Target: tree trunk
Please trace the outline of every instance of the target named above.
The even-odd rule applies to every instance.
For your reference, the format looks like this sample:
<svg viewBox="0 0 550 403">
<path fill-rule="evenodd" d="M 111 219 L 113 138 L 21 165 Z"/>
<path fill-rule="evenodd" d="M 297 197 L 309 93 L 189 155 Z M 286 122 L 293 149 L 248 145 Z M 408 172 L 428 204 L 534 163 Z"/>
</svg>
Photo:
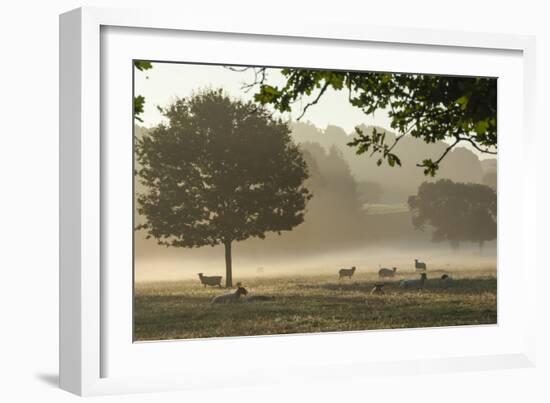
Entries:
<svg viewBox="0 0 550 403">
<path fill-rule="evenodd" d="M 232 263 L 231 244 L 231 240 L 224 241 L 225 251 L 226 274 L 226 288 L 231 288 L 232 286 Z"/>
</svg>

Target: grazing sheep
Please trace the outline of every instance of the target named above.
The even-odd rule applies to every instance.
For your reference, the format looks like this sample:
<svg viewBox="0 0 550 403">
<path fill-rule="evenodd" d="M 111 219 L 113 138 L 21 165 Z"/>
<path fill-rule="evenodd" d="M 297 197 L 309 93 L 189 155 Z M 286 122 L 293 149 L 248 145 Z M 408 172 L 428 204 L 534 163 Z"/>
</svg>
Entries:
<svg viewBox="0 0 550 403">
<path fill-rule="evenodd" d="M 246 295 L 248 292 L 245 288 L 238 284 L 238 287 L 236 291 L 231 293 L 220 295 L 213 298 L 211 302 L 213 304 L 219 304 L 234 303 L 238 301 L 241 295 Z"/>
<path fill-rule="evenodd" d="M 384 292 L 383 288 L 385 285 L 385 283 L 375 283 L 374 286 L 369 295 L 376 294 L 384 294 Z"/>
<path fill-rule="evenodd" d="M 427 276 L 426 273 L 421 273 L 421 275 L 420 279 L 418 279 L 402 280 L 399 285 L 402 288 L 423 288 L 426 280 L 427 280 Z"/>
<path fill-rule="evenodd" d="M 417 259 L 415 259 L 415 269 L 418 270 L 422 270 L 426 271 L 427 270 L 427 266 L 426 263 L 422 262 Z"/>
<path fill-rule="evenodd" d="M 343 278 L 347 277 L 351 279 L 353 275 L 356 270 L 356 267 L 354 266 L 350 269 L 345 269 L 343 268 L 339 270 L 339 279 L 343 279 Z"/>
<path fill-rule="evenodd" d="M 445 286 L 451 286 L 453 283 L 453 278 L 450 276 L 446 274 L 443 274 L 440 279 L 441 284 Z"/>
<path fill-rule="evenodd" d="M 397 269 L 396 267 L 392 267 L 394 268 L 391 270 L 387 268 L 381 268 L 378 272 L 379 277 L 381 278 L 390 277 L 394 277 L 395 274 Z"/>
<path fill-rule="evenodd" d="M 199 278 L 201 282 L 204 285 L 205 289 L 207 285 L 212 286 L 217 286 L 221 288 L 221 286 L 222 276 L 206 276 L 202 274 L 204 273 L 198 273 Z"/>
<path fill-rule="evenodd" d="M 266 301 L 271 301 L 275 300 L 275 297 L 274 296 L 262 295 L 253 295 L 246 298 L 247 303 L 248 302 L 252 302 L 261 301 L 259 302 Z"/>
</svg>

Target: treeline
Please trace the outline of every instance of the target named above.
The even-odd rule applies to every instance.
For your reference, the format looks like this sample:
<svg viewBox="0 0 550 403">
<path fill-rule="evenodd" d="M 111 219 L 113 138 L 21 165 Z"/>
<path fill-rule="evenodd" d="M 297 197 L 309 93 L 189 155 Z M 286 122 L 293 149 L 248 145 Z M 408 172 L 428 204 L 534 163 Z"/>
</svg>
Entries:
<svg viewBox="0 0 550 403">
<path fill-rule="evenodd" d="M 486 184 L 496 189 L 496 160 L 480 161 L 476 155 L 469 150 L 458 148 L 451 152 L 434 179 L 428 179 L 415 165 L 420 156 L 430 152 L 437 156 L 444 144 L 427 144 L 407 137 L 399 144 L 403 167 L 376 166 L 375 162 L 364 155 L 358 156 L 346 144 L 349 138 L 342 129 L 332 126 L 322 131 L 309 124 L 293 124 L 293 136 L 303 154 L 310 175 L 305 184 L 313 196 L 307 204 L 304 222 L 293 229 L 280 234 L 268 233 L 265 239 L 249 239 L 236 245 L 241 255 L 307 254 L 320 251 L 339 250 L 366 246 L 373 243 L 418 242 L 445 241 L 445 237 L 433 236 L 435 229 L 428 227 L 421 231 L 419 224 L 415 227 L 408 203 L 409 197 L 417 194 L 422 183 L 446 179 L 459 183 L 469 183 Z M 141 255 L 154 255 L 162 251 L 163 256 L 181 253 L 180 248 L 161 248 L 152 240 L 148 240 L 136 233 L 136 252 Z M 382 213 L 370 209 L 371 204 L 388 205 L 402 205 L 403 208 Z M 137 128 L 136 136 L 141 136 L 146 129 Z M 136 193 L 143 191 L 140 184 L 136 182 Z M 136 214 L 136 223 L 140 222 L 143 218 Z M 483 241 L 491 239 L 490 235 L 484 235 Z M 210 248 L 205 248 L 205 254 L 210 253 Z M 462 236 L 460 242 L 468 241 Z"/>
<path fill-rule="evenodd" d="M 414 194 L 422 183 L 429 179 L 416 164 L 424 158 L 435 158 L 440 155 L 448 145 L 441 141 L 429 144 L 421 140 L 408 136 L 401 139 L 395 148 L 395 152 L 399 154 L 402 164 L 401 168 L 390 167 L 386 164 L 377 167 L 375 158 L 370 158 L 366 155 L 356 155 L 356 149 L 347 145 L 353 133 L 347 134 L 342 128 L 335 126 L 329 126 L 324 130 L 320 129 L 309 123 L 296 122 L 291 124 L 293 137 L 297 143 L 316 142 L 327 150 L 334 146 L 340 151 L 357 183 L 357 185 L 366 201 L 381 203 L 406 203 L 408 196 Z M 433 180 L 448 179 L 456 182 L 485 184 L 496 189 L 496 159 L 481 160 L 471 151 L 462 147 L 457 147 L 450 152 L 442 163 L 437 175 Z M 386 132 L 387 143 L 392 143 L 396 135 L 390 131 L 381 128 L 375 130 Z M 361 126 L 363 132 L 372 133 L 373 126 Z"/>
</svg>

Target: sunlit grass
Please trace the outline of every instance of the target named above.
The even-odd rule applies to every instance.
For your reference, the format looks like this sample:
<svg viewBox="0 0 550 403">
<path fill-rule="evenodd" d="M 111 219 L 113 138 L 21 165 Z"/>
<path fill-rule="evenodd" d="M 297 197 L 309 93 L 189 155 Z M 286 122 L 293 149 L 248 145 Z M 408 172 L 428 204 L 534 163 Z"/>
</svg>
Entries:
<svg viewBox="0 0 550 403">
<path fill-rule="evenodd" d="M 357 330 L 488 324 L 497 323 L 497 290 L 496 273 L 495 269 L 473 270 L 451 270 L 445 271 L 453 276 L 454 282 L 451 287 L 445 287 L 438 280 L 442 272 L 429 272 L 426 287 L 422 290 L 411 289 L 405 290 L 398 287 L 399 279 L 419 277 L 416 273 L 400 273 L 394 279 L 386 280 L 385 295 L 369 295 L 374 283 L 379 281 L 376 274 L 359 272 L 350 280 L 338 280 L 337 275 L 261 277 L 246 278 L 241 281 L 251 295 L 270 295 L 276 298 L 272 301 L 247 303 L 244 297 L 239 303 L 223 305 L 211 305 L 210 300 L 215 296 L 230 291 L 217 288 L 203 288 L 198 279 L 176 282 L 138 283 L 135 288 L 135 339 L 139 341 L 152 340 L 319 332 Z"/>
</svg>

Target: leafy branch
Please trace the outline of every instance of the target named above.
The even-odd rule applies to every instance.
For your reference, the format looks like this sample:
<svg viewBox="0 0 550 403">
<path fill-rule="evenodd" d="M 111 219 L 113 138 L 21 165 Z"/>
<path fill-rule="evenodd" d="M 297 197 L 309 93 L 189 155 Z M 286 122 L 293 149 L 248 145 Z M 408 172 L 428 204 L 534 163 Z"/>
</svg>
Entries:
<svg viewBox="0 0 550 403">
<path fill-rule="evenodd" d="M 139 117 L 144 111 L 145 97 L 141 95 L 134 96 L 133 114 L 135 119 L 141 123 L 144 121 Z M 138 60 L 134 60 L 133 64 L 135 68 L 139 71 L 145 71 L 153 68 L 152 63 L 148 61 Z"/>
</svg>

